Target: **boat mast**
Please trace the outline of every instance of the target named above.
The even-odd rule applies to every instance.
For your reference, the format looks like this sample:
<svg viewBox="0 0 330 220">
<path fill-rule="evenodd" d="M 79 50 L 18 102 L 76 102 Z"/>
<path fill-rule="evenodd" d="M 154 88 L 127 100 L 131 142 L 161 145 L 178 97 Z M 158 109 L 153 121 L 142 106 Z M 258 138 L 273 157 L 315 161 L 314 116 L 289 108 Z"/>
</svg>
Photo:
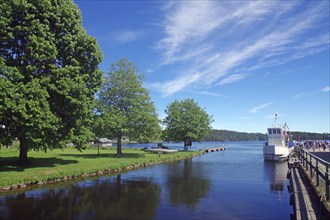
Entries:
<svg viewBox="0 0 330 220">
<path fill-rule="evenodd" d="M 276 111 L 275 116 L 275 122 L 274 127 L 279 127 L 278 120 L 278 114 Z"/>
<path fill-rule="evenodd" d="M 283 134 L 285 142 L 285 145 L 288 141 L 289 143 L 289 136 L 288 132 L 289 128 L 286 122 L 283 127 Z"/>
</svg>

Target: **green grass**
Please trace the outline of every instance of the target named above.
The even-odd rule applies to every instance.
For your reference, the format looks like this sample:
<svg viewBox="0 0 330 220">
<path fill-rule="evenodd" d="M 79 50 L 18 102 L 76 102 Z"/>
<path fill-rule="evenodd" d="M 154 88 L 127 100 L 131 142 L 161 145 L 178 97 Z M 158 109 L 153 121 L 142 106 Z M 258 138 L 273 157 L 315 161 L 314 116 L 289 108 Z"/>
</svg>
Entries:
<svg viewBox="0 0 330 220">
<path fill-rule="evenodd" d="M 139 149 L 123 149 L 124 156 L 122 158 L 118 158 L 115 156 L 116 152 L 116 148 L 104 149 L 100 149 L 100 154 L 99 156 L 96 148 L 85 149 L 82 153 L 73 148 L 67 148 L 63 150 L 58 149 L 46 152 L 30 151 L 28 154 L 29 163 L 24 166 L 17 164 L 19 152 L 16 148 L 0 148 L 0 188 L 16 184 L 28 184 L 35 183 L 39 181 L 47 181 L 59 178 L 77 176 L 84 174 L 88 174 L 106 170 L 125 169 L 129 166 L 141 164 L 140 165 L 163 162 L 179 159 L 189 158 L 200 154 L 200 152 L 180 152 L 172 154 L 162 154 L 162 155 L 147 153 Z"/>
</svg>

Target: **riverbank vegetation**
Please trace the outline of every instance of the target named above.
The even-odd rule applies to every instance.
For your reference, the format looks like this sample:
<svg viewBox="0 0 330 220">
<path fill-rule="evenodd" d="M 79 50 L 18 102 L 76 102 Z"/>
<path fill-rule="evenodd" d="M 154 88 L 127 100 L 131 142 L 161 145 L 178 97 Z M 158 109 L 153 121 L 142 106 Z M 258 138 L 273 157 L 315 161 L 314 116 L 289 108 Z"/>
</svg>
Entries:
<svg viewBox="0 0 330 220">
<path fill-rule="evenodd" d="M 213 129 L 212 131 L 203 138 L 203 141 L 266 141 L 267 137 L 266 133 L 254 133 L 240 132 L 225 130 L 217 130 Z M 305 132 L 293 131 L 289 131 L 289 135 L 291 135 L 292 140 L 330 140 L 330 134 L 328 133 L 317 133 Z"/>
<path fill-rule="evenodd" d="M 213 129 L 212 131 L 203 138 L 203 141 L 252 141 L 250 140 L 257 141 L 265 141 L 267 137 L 266 134 L 258 133 L 254 133 L 240 132 L 225 130 L 217 130 Z"/>
<path fill-rule="evenodd" d="M 0 100 L 2 100 L 0 107 L 0 146 L 11 146 L 15 141 L 19 143 L 17 154 L 20 165 L 29 165 L 28 153 L 34 163 L 38 161 L 33 150 L 47 152 L 53 149 L 63 149 L 67 151 L 66 146 L 70 145 L 82 151 L 97 137 L 103 137 L 117 140 L 117 157 L 125 157 L 121 151 L 121 141 L 123 137 L 145 142 L 158 141 L 161 136 L 161 125 L 156 110 L 147 90 L 143 87 L 142 76 L 138 72 L 138 68 L 128 60 L 122 59 L 111 65 L 110 73 L 104 73 L 99 69 L 99 65 L 102 61 L 102 53 L 96 40 L 86 32 L 82 24 L 82 18 L 80 10 L 72 0 L 59 2 L 47 0 L 37 3 L 29 2 L 6 1 L 0 5 L 0 27 L 2 31 L 0 38 L 1 46 L 0 69 Z M 175 141 L 174 137 L 167 138 Z"/>
<path fill-rule="evenodd" d="M 188 158 L 201 154 L 199 151 L 190 151 L 167 154 L 157 154 L 147 153 L 140 149 L 123 149 L 124 154 L 122 158 L 116 157 L 116 148 L 101 148 L 99 156 L 96 148 L 90 148 L 86 149 L 82 152 L 77 151 L 77 149 L 70 147 L 63 150 L 59 149 L 55 149 L 47 152 L 37 151 L 31 151 L 29 154 L 29 163 L 24 166 L 17 163 L 17 154 L 19 150 L 16 146 L 9 148 L 0 148 L 0 171 L 1 175 L 0 182 L 0 189 L 6 187 L 7 189 L 14 188 L 25 187 L 30 184 L 44 184 L 50 182 L 58 182 L 68 179 L 92 176 L 119 172 L 126 170 L 169 161 Z"/>
<path fill-rule="evenodd" d="M 292 139 L 297 140 L 330 140 L 330 134 L 328 133 L 319 133 L 303 132 L 296 131 L 292 132 L 288 132 L 292 135 Z"/>
<path fill-rule="evenodd" d="M 138 74 L 138 69 L 134 64 L 126 59 L 122 59 L 113 64 L 109 73 L 105 74 L 104 78 L 104 82 L 98 94 L 94 111 L 95 112 L 94 121 L 94 131 L 98 136 L 110 138 L 115 138 L 117 143 L 117 156 L 122 158 L 121 142 L 124 136 L 125 137 L 141 142 L 148 142 L 158 140 L 160 139 L 161 129 L 155 107 L 150 97 L 148 92 L 142 85 L 142 76 Z"/>
<path fill-rule="evenodd" d="M 204 109 L 203 109 L 192 99 L 186 99 L 182 101 L 176 100 L 169 105 L 167 107 L 165 111 L 167 115 L 163 121 L 165 128 L 162 135 L 165 141 L 170 141 L 179 142 L 183 141 L 184 145 L 184 150 L 188 150 L 188 146 L 191 146 L 193 141 L 198 141 L 200 140 L 211 131 L 212 116 L 209 116 Z"/>
<path fill-rule="evenodd" d="M 69 143 L 74 143 L 77 149 L 82 149 L 93 135 L 89 128 L 93 115 L 92 108 L 96 91 L 100 88 L 103 75 L 98 66 L 102 61 L 102 53 L 96 39 L 88 35 L 83 26 L 81 13 L 74 1 L 61 1 L 45 0 L 43 1 L 2 1 L 0 5 L 0 27 L 1 31 L 0 40 L 0 101 L 0 144 L 9 145 L 15 140 L 19 140 L 19 159 L 21 163 L 27 163 L 30 150 L 38 150 L 45 151 L 55 148 L 63 148 Z"/>
</svg>

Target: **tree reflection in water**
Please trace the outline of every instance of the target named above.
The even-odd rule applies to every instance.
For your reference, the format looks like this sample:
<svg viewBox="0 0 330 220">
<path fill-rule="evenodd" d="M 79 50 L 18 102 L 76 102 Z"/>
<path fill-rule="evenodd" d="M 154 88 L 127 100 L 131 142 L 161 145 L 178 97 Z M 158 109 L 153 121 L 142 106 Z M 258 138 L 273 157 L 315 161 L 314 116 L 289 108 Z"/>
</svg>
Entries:
<svg viewBox="0 0 330 220">
<path fill-rule="evenodd" d="M 190 210 L 195 210 L 196 206 L 202 198 L 206 196 L 210 188 L 210 181 L 202 176 L 203 170 L 201 166 L 192 166 L 192 159 L 187 159 L 182 163 L 183 167 L 178 167 L 178 164 L 176 163 L 169 165 L 168 171 L 171 175 L 168 175 L 167 185 L 169 193 L 169 197 L 170 201 L 173 205 L 179 206 L 181 205 L 185 207 Z"/>
<path fill-rule="evenodd" d="M 126 219 L 153 219 L 160 200 L 160 187 L 149 179 L 127 180 L 121 180 L 121 175 L 100 178 L 98 179 L 84 181 L 74 185 L 70 185 L 60 188 L 36 190 L 27 192 L 16 196 L 5 197 L 0 200 L 0 206 L 1 216 L 5 219 Z"/>
</svg>

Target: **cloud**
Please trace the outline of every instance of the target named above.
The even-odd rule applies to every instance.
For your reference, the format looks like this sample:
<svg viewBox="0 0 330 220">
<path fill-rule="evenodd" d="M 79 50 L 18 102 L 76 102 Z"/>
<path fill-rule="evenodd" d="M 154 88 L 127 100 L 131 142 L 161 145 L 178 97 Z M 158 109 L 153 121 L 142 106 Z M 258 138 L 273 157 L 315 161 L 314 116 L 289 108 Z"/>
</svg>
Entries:
<svg viewBox="0 0 330 220">
<path fill-rule="evenodd" d="M 229 84 L 234 82 L 239 81 L 247 77 L 247 74 L 232 74 L 234 75 L 229 75 L 229 76 L 221 80 L 218 84 L 221 85 Z"/>
<path fill-rule="evenodd" d="M 176 75 L 164 83 L 158 83 L 158 89 L 165 97 L 181 91 L 188 87 L 203 89 L 210 86 L 219 86 L 242 80 L 257 69 L 279 65 L 319 53 L 329 48 L 329 33 L 326 20 L 329 14 L 328 2 L 321 1 L 311 3 L 294 1 L 284 5 L 281 1 L 249 1 L 245 2 L 229 1 L 173 1 L 164 8 L 164 20 L 160 25 L 164 36 L 156 43 L 155 48 L 160 56 L 160 71 L 163 66 L 170 66 L 174 69 L 177 64 L 184 66 L 184 73 L 178 69 Z M 244 67 L 244 75 L 240 70 Z"/>
<path fill-rule="evenodd" d="M 330 90 L 330 86 L 327 86 L 323 88 L 320 90 L 323 92 L 329 92 Z"/>
<path fill-rule="evenodd" d="M 265 108 L 271 105 L 273 105 L 273 103 L 272 103 L 268 102 L 270 103 L 266 103 L 255 107 L 250 110 L 251 113 L 258 113 L 260 110 Z"/>
<path fill-rule="evenodd" d="M 304 92 L 300 93 L 294 95 L 294 98 L 298 98 L 310 96 L 314 95 L 321 92 L 329 92 L 330 90 L 330 86 L 327 86 L 319 90 L 309 91 Z"/>
<path fill-rule="evenodd" d="M 309 96 L 314 94 L 316 92 L 304 92 L 296 94 L 295 93 L 294 98 L 299 98 Z"/>
<path fill-rule="evenodd" d="M 201 91 L 197 93 L 199 93 L 199 94 L 211 96 L 216 97 L 226 97 L 227 99 L 228 96 L 222 94 L 211 92 L 205 91 Z"/>
<path fill-rule="evenodd" d="M 117 43 L 118 44 L 126 44 L 134 41 L 138 39 L 141 35 L 141 33 L 137 31 L 125 30 L 121 30 L 112 34 L 113 38 L 113 41 Z"/>
<path fill-rule="evenodd" d="M 163 83 L 154 83 L 150 84 L 151 89 L 160 91 L 163 95 L 163 97 L 166 97 L 179 91 L 183 89 L 188 85 L 189 85 L 194 82 L 199 80 L 201 76 L 198 72 L 194 74 L 185 75 L 174 81 L 167 81 Z"/>
<path fill-rule="evenodd" d="M 166 8 L 165 22 L 162 24 L 164 30 L 165 36 L 157 43 L 156 48 L 162 51 L 163 61 L 165 64 L 175 62 L 182 57 L 177 55 L 182 54 L 186 57 L 191 58 L 194 53 L 196 57 L 196 52 L 192 50 L 183 48 L 186 46 L 192 46 L 195 41 L 201 41 L 210 33 L 216 29 L 216 28 L 222 20 L 217 15 L 217 5 L 212 1 L 189 1 L 187 2 L 181 2 L 173 3 Z"/>
</svg>

